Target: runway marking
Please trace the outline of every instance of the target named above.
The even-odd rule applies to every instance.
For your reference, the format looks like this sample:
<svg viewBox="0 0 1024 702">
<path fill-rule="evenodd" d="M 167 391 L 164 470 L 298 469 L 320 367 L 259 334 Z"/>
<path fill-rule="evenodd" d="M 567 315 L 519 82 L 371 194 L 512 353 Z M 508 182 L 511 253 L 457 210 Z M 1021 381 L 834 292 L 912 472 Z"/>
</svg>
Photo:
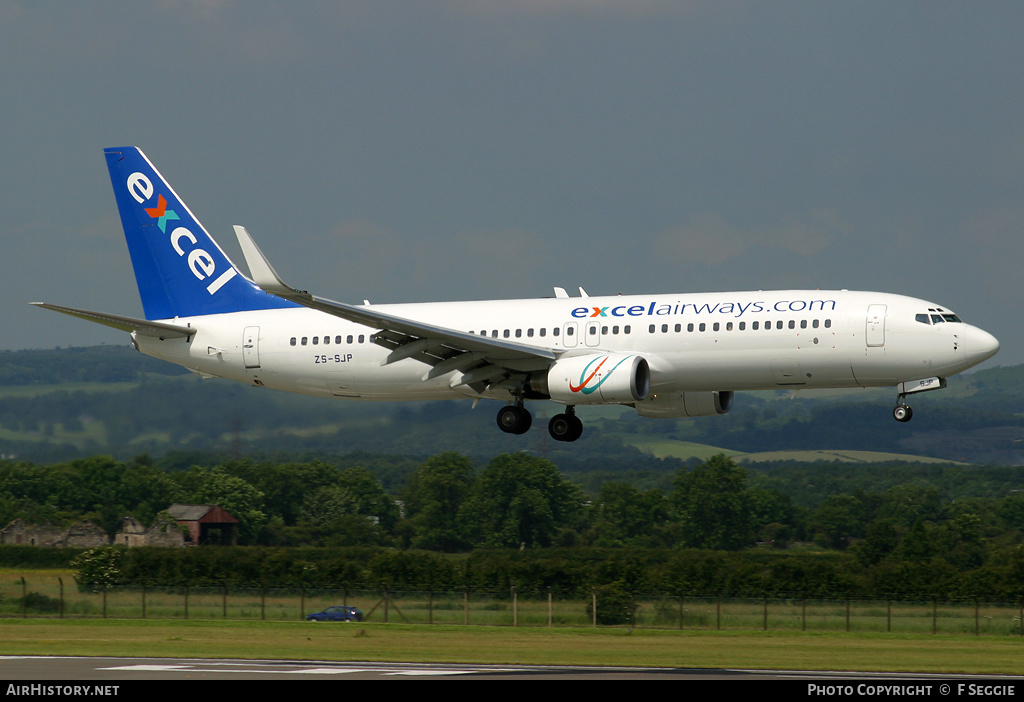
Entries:
<svg viewBox="0 0 1024 702">
<path fill-rule="evenodd" d="M 256 664 L 251 667 L 224 668 L 216 664 L 194 665 L 166 664 L 135 664 L 131 665 L 103 667 L 99 670 L 199 673 L 258 673 L 271 675 L 280 674 L 327 675 L 338 675 L 376 672 L 385 676 L 437 676 L 474 674 L 482 671 L 471 669 L 419 668 L 360 667 L 266 668 Z M 486 672 L 504 672 L 506 671 L 489 670 Z"/>
</svg>

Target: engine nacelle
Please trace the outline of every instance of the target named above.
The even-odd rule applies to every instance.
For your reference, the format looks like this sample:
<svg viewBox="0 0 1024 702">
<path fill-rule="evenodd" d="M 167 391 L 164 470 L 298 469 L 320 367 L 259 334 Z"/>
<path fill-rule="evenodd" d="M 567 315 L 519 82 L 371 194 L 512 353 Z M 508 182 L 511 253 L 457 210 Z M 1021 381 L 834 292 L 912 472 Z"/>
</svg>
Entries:
<svg viewBox="0 0 1024 702">
<path fill-rule="evenodd" d="M 646 417 L 659 418 L 668 418 L 710 416 L 725 414 L 731 409 L 734 395 L 732 391 L 712 392 L 657 393 L 634 405 L 639 415 Z"/>
<path fill-rule="evenodd" d="M 628 354 L 601 354 L 597 353 L 560 359 L 549 368 L 547 375 L 547 390 L 552 400 L 569 405 L 606 404 L 629 404 L 644 400 L 650 392 L 651 375 L 648 363 L 642 356 Z"/>
</svg>

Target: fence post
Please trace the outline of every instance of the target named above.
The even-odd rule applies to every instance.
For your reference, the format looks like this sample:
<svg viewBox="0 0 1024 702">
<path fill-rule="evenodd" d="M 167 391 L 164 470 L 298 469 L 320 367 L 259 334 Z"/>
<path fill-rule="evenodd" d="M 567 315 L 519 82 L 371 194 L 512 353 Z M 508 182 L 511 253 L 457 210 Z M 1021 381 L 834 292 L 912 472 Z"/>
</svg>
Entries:
<svg viewBox="0 0 1024 702">
<path fill-rule="evenodd" d="M 513 627 L 518 627 L 518 603 L 516 586 L 514 584 L 511 586 L 512 604 Z"/>
<path fill-rule="evenodd" d="M 225 581 L 222 585 L 222 618 L 226 620 L 227 618 L 227 586 Z"/>
<path fill-rule="evenodd" d="M 64 586 L 62 578 L 58 577 L 60 588 L 60 611 L 59 618 L 62 619 L 64 618 L 64 609 L 65 603 Z"/>
</svg>

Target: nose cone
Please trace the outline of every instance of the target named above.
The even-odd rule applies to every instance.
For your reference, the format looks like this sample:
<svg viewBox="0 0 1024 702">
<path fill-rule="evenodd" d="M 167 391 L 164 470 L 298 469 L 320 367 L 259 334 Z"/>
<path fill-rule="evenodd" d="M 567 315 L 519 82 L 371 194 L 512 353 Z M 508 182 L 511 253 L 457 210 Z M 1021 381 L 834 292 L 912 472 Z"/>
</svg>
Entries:
<svg viewBox="0 0 1024 702">
<path fill-rule="evenodd" d="M 977 364 L 991 357 L 997 353 L 1000 347 L 998 340 L 992 335 L 980 328 L 968 325 L 966 329 L 965 338 L 965 350 L 968 360 L 973 364 Z"/>
</svg>

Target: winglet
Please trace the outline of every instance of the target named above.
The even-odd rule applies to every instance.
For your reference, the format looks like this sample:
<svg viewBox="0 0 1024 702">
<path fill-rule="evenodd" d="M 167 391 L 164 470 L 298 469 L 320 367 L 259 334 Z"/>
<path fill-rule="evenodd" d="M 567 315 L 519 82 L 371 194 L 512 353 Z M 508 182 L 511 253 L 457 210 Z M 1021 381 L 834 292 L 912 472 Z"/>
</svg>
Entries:
<svg viewBox="0 0 1024 702">
<path fill-rule="evenodd" d="M 304 291 L 299 291 L 287 285 L 280 277 L 244 227 L 239 225 L 234 225 L 235 234 L 250 272 L 252 280 L 264 291 L 273 294 L 287 297 Z"/>
</svg>

